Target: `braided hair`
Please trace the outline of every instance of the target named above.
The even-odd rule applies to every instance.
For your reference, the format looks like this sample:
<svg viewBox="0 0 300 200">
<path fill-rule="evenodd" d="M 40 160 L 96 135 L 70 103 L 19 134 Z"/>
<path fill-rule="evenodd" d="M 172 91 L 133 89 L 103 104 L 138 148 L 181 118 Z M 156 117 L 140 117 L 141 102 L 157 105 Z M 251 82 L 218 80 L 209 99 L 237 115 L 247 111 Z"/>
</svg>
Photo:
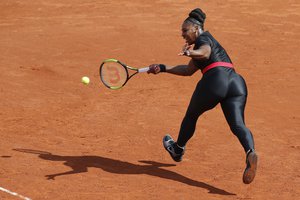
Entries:
<svg viewBox="0 0 300 200">
<path fill-rule="evenodd" d="M 189 17 L 187 18 L 186 18 L 184 22 L 193 23 L 191 24 L 199 25 L 202 30 L 203 30 L 204 26 L 205 18 L 206 20 L 206 14 L 199 8 L 197 8 L 193 10 L 189 13 Z"/>
</svg>

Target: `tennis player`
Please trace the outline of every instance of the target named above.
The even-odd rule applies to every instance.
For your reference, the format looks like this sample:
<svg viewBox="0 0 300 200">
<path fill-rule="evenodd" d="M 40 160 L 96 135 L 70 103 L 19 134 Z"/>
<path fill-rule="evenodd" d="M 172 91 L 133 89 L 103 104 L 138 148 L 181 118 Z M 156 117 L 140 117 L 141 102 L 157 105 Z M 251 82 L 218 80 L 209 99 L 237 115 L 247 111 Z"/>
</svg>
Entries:
<svg viewBox="0 0 300 200">
<path fill-rule="evenodd" d="M 219 43 L 208 31 L 204 31 L 204 23 L 207 15 L 200 9 L 196 8 L 190 12 L 188 17 L 184 20 L 182 27 L 182 37 L 187 41 L 179 55 L 192 58 L 187 65 L 169 66 L 162 64 L 151 64 L 148 73 L 157 74 L 161 72 L 166 72 L 172 74 L 184 76 L 190 76 L 200 69 L 204 75 L 198 83 L 192 96 L 184 118 L 182 122 L 177 141 L 174 141 L 170 135 L 163 136 L 163 144 L 165 148 L 171 156 L 175 162 L 180 162 L 185 152 L 186 145 L 189 140 L 194 134 L 197 121 L 200 115 L 213 108 L 220 102 L 223 112 L 233 134 L 237 136 L 246 154 L 246 168 L 243 175 L 243 182 L 247 184 L 251 183 L 255 177 L 258 158 L 254 148 L 254 140 L 252 134 L 245 124 L 244 117 L 244 111 L 247 98 L 247 88 L 244 80 L 235 70 L 231 60 L 224 48 Z"/>
</svg>

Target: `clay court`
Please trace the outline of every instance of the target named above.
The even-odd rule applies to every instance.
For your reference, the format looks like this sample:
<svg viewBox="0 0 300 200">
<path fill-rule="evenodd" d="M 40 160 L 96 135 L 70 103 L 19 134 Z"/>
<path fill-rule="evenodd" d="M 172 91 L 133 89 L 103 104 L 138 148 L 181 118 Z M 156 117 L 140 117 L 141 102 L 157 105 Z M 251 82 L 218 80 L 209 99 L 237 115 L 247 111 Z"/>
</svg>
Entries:
<svg viewBox="0 0 300 200">
<path fill-rule="evenodd" d="M 296 0 L 226 0 L 176 1 L 164 0 L 142 1 L 50 0 L 33 1 L 27 0 L 1 0 L 0 5 L 0 108 L 0 132 L 1 136 L 0 155 L 0 199 L 30 199 L 34 200 L 53 199 L 61 200 L 136 199 L 240 199 L 294 200 L 300 196 L 300 114 L 300 42 L 300 2 Z M 249 93 L 246 110 L 246 123 L 253 133 L 259 158 L 257 176 L 252 184 L 246 186 L 242 181 L 242 175 L 245 165 L 245 154 L 236 137 L 231 133 L 219 105 L 199 118 L 195 135 L 189 142 L 183 162 L 175 163 L 162 146 L 162 138 L 167 132 L 176 138 L 192 93 L 202 75 L 199 71 L 192 77 L 183 77 L 166 74 L 152 75 L 140 74 L 131 79 L 123 89 L 114 91 L 105 87 L 99 80 L 98 68 L 103 59 L 116 58 L 131 66 L 142 67 L 154 63 L 164 63 L 168 65 L 187 64 L 189 58 L 177 56 L 184 42 L 181 36 L 181 24 L 191 10 L 200 6 L 207 14 L 205 29 L 210 31 L 228 52 L 238 73 L 242 74 L 247 83 Z M 86 86 L 80 82 L 82 76 L 89 76 L 92 82 Z"/>
</svg>

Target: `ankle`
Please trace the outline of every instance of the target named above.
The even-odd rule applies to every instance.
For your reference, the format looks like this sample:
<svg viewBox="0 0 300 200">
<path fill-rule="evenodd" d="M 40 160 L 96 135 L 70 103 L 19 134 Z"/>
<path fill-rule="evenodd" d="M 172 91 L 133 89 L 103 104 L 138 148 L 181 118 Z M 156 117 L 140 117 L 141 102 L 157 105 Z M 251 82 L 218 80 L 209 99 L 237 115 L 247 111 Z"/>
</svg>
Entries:
<svg viewBox="0 0 300 200">
<path fill-rule="evenodd" d="M 246 152 L 246 156 L 247 158 L 249 154 L 253 152 L 255 152 L 255 150 L 254 149 L 250 149 Z"/>
<path fill-rule="evenodd" d="M 186 147 L 182 147 L 180 146 L 176 143 L 175 142 L 174 149 L 177 154 L 180 154 L 184 152 L 185 148 Z"/>
<path fill-rule="evenodd" d="M 184 150 L 185 147 L 183 146 L 184 147 L 179 146 L 176 142 L 176 146 L 181 149 Z"/>
</svg>

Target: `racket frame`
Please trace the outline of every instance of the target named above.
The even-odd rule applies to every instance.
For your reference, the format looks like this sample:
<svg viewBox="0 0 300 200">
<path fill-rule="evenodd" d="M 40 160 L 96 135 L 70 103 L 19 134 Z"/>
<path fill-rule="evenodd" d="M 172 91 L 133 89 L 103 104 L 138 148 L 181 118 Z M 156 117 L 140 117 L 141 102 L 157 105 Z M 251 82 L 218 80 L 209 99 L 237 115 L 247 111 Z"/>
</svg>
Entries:
<svg viewBox="0 0 300 200">
<path fill-rule="evenodd" d="M 110 89 L 115 90 L 121 89 L 128 81 L 129 79 L 135 75 L 140 72 L 145 72 L 149 70 L 149 67 L 139 68 L 132 67 L 125 64 L 116 59 L 111 58 L 109 59 L 104 60 L 100 66 L 99 71 L 100 79 L 104 85 Z M 120 86 L 110 86 L 105 83 L 102 79 L 101 73 L 103 65 L 109 62 L 114 62 L 120 64 L 125 69 L 127 77 L 125 82 Z M 129 74 L 128 69 L 129 69 L 136 72 L 130 75 Z"/>
</svg>

